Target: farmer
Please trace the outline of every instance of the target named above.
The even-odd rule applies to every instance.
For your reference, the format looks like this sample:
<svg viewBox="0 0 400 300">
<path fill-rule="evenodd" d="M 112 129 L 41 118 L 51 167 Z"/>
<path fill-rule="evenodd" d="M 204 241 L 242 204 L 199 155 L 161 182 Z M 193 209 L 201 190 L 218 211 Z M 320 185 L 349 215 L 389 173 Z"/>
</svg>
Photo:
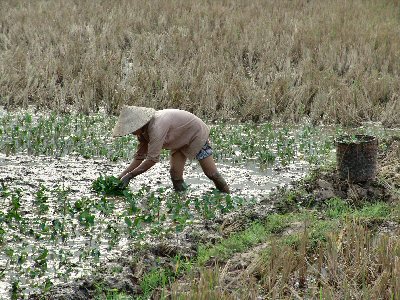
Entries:
<svg viewBox="0 0 400 300">
<path fill-rule="evenodd" d="M 154 166 L 160 159 L 160 154 L 162 149 L 167 149 L 171 150 L 170 157 L 170 175 L 175 191 L 184 191 L 186 188 L 183 178 L 184 165 L 188 157 L 190 159 L 196 158 L 199 162 L 202 169 L 206 176 L 213 181 L 217 189 L 225 193 L 230 193 L 229 187 L 222 176 L 218 171 L 212 156 L 212 149 L 209 142 L 209 129 L 205 123 L 199 118 L 191 113 L 183 110 L 173 109 L 166 109 L 157 111 L 151 108 L 131 106 L 124 106 L 121 111 L 118 121 L 113 130 L 113 137 L 123 136 L 129 134 L 133 134 L 137 136 L 139 142 L 136 153 L 132 162 L 119 176 L 125 187 L 129 184 L 130 180 Z"/>
</svg>

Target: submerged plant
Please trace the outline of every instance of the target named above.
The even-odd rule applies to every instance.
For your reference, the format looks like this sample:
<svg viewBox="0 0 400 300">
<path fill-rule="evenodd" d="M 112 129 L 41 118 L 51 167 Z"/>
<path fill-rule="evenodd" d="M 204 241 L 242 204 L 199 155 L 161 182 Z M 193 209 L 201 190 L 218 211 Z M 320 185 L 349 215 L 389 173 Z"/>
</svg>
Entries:
<svg viewBox="0 0 400 300">
<path fill-rule="evenodd" d="M 44 214 L 49 211 L 49 206 L 47 203 L 47 199 L 48 201 L 49 197 L 46 193 L 48 192 L 47 188 L 41 184 L 40 185 L 38 190 L 36 193 L 35 197 L 35 201 L 34 203 L 39 209 L 40 214 Z"/>
<path fill-rule="evenodd" d="M 123 193 L 126 188 L 123 187 L 123 185 L 122 181 L 114 176 L 106 176 L 100 175 L 92 184 L 92 186 L 93 190 L 104 195 L 105 195 L 121 196 L 125 194 Z"/>
<path fill-rule="evenodd" d="M 21 295 L 21 292 L 20 283 L 17 279 L 17 281 L 13 281 L 12 284 L 11 295 L 11 299 L 15 300 L 20 299 Z"/>
<path fill-rule="evenodd" d="M 107 216 L 111 215 L 114 209 L 114 202 L 110 201 L 104 196 L 102 197 L 101 197 L 100 201 L 94 204 L 95 207 L 102 213 L 106 216 Z"/>
<path fill-rule="evenodd" d="M 87 228 L 91 227 L 89 226 L 94 226 L 94 223 L 95 215 L 91 214 L 89 209 L 86 209 L 80 213 L 78 217 L 78 219 L 81 225 L 83 225 Z"/>
</svg>

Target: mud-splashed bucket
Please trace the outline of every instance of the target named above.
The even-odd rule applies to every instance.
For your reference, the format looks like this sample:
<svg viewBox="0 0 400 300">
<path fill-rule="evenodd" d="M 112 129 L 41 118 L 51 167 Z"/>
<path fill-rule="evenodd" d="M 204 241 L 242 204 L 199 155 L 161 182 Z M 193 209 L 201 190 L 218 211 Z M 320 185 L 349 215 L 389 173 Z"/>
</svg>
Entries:
<svg viewBox="0 0 400 300">
<path fill-rule="evenodd" d="M 372 180 L 375 178 L 377 170 L 377 157 L 378 141 L 376 137 L 367 135 L 357 135 L 351 136 L 347 135 L 345 136 L 340 136 L 336 141 L 336 152 L 338 173 L 341 179 L 344 179 L 354 183 L 360 182 L 364 182 Z"/>
</svg>

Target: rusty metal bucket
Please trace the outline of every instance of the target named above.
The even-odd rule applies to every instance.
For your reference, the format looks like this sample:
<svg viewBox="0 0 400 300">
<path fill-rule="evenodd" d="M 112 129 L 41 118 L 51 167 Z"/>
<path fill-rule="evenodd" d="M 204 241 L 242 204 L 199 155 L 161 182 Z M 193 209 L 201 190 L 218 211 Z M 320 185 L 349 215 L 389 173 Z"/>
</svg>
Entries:
<svg viewBox="0 0 400 300">
<path fill-rule="evenodd" d="M 372 180 L 375 178 L 377 170 L 377 157 L 378 141 L 376 137 L 368 135 L 356 135 L 352 136 L 346 135 L 336 139 L 336 149 L 337 167 L 340 178 L 353 183 L 364 182 Z"/>
</svg>

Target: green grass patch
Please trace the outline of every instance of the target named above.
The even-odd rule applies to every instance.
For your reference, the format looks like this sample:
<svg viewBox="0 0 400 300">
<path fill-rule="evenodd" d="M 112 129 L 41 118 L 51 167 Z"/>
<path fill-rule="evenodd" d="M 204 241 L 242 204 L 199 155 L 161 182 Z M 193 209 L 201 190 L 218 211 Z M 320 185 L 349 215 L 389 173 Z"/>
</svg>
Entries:
<svg viewBox="0 0 400 300">
<path fill-rule="evenodd" d="M 134 299 L 149 299 L 155 289 L 161 288 L 163 290 L 165 287 L 170 285 L 176 278 L 188 273 L 189 273 L 193 266 L 192 260 L 178 256 L 175 256 L 173 260 L 168 268 L 164 267 L 158 267 L 152 269 L 144 275 L 140 282 L 140 287 L 142 292 L 141 296 Z M 162 295 L 161 298 L 165 298 Z"/>
<path fill-rule="evenodd" d="M 312 251 L 321 243 L 326 242 L 326 237 L 327 233 L 333 229 L 337 228 L 340 222 L 333 220 L 313 220 L 315 221 L 305 223 L 304 226 L 308 226 L 305 228 L 303 227 L 300 231 L 277 238 L 277 242 L 280 244 L 290 246 L 295 249 L 299 248 L 303 233 L 307 232 L 310 248 L 309 250 Z"/>
<path fill-rule="evenodd" d="M 327 233 L 335 229 L 339 228 L 339 222 L 334 220 L 318 220 L 311 225 L 309 231 L 309 236 L 311 249 L 316 249 L 317 245 L 321 243 L 325 243 L 326 241 Z"/>
<path fill-rule="evenodd" d="M 352 207 L 344 200 L 340 198 L 333 198 L 328 201 L 327 202 L 327 207 L 325 211 L 326 216 L 329 218 L 338 219 L 338 218 L 342 218 L 350 214 L 354 211 Z"/>
<path fill-rule="evenodd" d="M 382 202 L 376 202 L 378 203 L 367 204 L 365 205 L 360 209 L 354 212 L 353 215 L 354 217 L 362 219 L 369 221 L 382 220 L 386 219 L 390 216 L 392 209 L 388 203 Z"/>
<path fill-rule="evenodd" d="M 241 252 L 258 243 L 265 240 L 269 234 L 264 225 L 260 223 L 253 223 L 250 227 L 245 230 L 241 232 L 232 234 L 231 236 L 217 244 L 213 246 L 209 247 L 205 246 L 201 246 L 198 248 L 197 263 L 200 265 L 204 265 L 210 258 L 214 257 L 219 260 L 223 260 L 228 258 L 234 254 L 234 253 Z"/>
<path fill-rule="evenodd" d="M 161 267 L 159 268 L 152 269 L 152 270 L 145 274 L 140 283 L 140 285 L 142 292 L 142 296 L 135 299 L 148 299 L 152 295 L 151 294 L 155 289 L 160 287 L 164 287 L 169 284 L 174 277 L 174 273 L 171 270 L 164 268 Z"/>
<path fill-rule="evenodd" d="M 264 223 L 256 222 L 242 232 L 234 233 L 227 238 L 212 246 L 202 245 L 198 248 L 197 261 L 198 265 L 203 265 L 212 258 L 223 261 L 236 253 L 244 251 L 262 242 L 266 241 L 271 234 L 276 234 L 280 233 L 289 226 L 291 221 L 295 220 L 295 215 L 291 214 L 273 214 L 268 216 Z"/>
<path fill-rule="evenodd" d="M 134 300 L 133 296 L 129 295 L 128 295 L 123 291 L 117 290 L 119 289 L 109 288 L 103 285 L 103 283 L 99 283 L 95 285 L 96 289 L 95 290 L 95 294 L 93 295 L 93 299 L 98 300 Z"/>
<path fill-rule="evenodd" d="M 273 214 L 269 216 L 268 216 L 266 221 L 265 224 L 265 228 L 267 232 L 275 234 L 281 233 L 283 230 L 289 226 L 289 222 L 294 219 L 293 218 L 293 214 Z"/>
<path fill-rule="evenodd" d="M 95 300 L 130 300 L 137 299 L 132 296 L 126 294 L 125 292 L 119 291 L 115 289 L 107 289 L 103 290 L 100 290 L 96 291 L 96 295 L 94 297 Z"/>
</svg>

